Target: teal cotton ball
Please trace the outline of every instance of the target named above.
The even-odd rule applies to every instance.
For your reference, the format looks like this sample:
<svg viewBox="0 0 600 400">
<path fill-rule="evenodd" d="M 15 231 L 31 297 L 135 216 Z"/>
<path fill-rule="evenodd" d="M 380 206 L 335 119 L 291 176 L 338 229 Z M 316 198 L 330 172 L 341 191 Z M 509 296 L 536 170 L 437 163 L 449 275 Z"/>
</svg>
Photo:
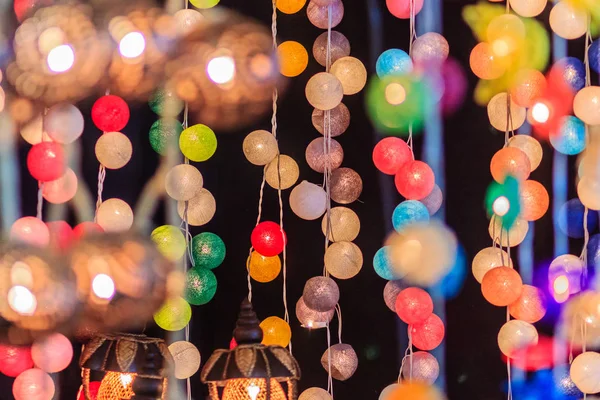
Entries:
<svg viewBox="0 0 600 400">
<path fill-rule="evenodd" d="M 382 278 L 388 280 L 392 280 L 399 279 L 393 274 L 392 262 L 390 256 L 390 246 L 384 246 L 377 251 L 373 259 L 373 266 L 376 273 Z"/>
<path fill-rule="evenodd" d="M 208 232 L 203 232 L 193 237 L 192 242 L 192 256 L 194 260 L 194 266 L 197 268 L 202 268 L 213 269 L 221 265 L 225 258 L 226 252 L 226 248 L 222 239 L 216 234 Z"/>
<path fill-rule="evenodd" d="M 559 152 L 566 155 L 575 155 L 580 153 L 586 148 L 586 139 L 585 124 L 579 118 L 572 116 L 565 116 L 561 122 L 560 127 L 557 132 L 550 133 L 550 141 L 553 147 Z"/>
<path fill-rule="evenodd" d="M 203 305 L 208 303 L 215 295 L 217 288 L 217 278 L 211 270 L 203 268 L 192 268 L 187 273 L 184 297 L 187 302 L 193 305 Z"/>
<path fill-rule="evenodd" d="M 413 63 L 411 58 L 405 51 L 398 49 L 388 49 L 379 56 L 376 62 L 376 73 L 381 78 L 392 75 L 404 75 L 410 73 L 413 69 Z"/>
<path fill-rule="evenodd" d="M 399 204 L 395 209 L 392 216 L 392 221 L 394 228 L 397 232 L 400 232 L 410 224 L 419 223 L 428 223 L 430 216 L 427 207 L 419 201 L 415 200 L 406 200 Z"/>
</svg>

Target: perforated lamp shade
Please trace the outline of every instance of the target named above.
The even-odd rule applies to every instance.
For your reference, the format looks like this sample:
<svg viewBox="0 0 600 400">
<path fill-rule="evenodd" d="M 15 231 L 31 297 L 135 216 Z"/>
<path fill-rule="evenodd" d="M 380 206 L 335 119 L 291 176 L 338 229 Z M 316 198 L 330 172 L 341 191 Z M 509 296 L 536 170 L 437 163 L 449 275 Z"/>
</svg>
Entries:
<svg viewBox="0 0 600 400">
<path fill-rule="evenodd" d="M 300 370 L 296 361 L 286 348 L 278 346 L 265 346 L 261 344 L 263 334 L 256 316 L 249 301 L 244 299 L 234 333 L 234 338 L 238 345 L 234 349 L 228 350 L 223 349 L 215 351 L 205 365 L 201 374 L 201 381 L 208 384 L 210 400 L 297 400 L 297 382 L 300 377 Z"/>
</svg>

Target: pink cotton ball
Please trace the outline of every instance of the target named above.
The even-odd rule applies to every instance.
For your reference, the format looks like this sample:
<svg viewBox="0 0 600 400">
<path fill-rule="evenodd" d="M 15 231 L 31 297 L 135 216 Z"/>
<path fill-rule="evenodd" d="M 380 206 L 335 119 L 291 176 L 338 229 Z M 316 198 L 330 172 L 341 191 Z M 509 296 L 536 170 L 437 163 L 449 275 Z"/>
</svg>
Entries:
<svg viewBox="0 0 600 400">
<path fill-rule="evenodd" d="M 428 196 L 432 191 L 435 185 L 435 177 L 433 172 L 429 165 L 421 161 L 415 160 L 406 163 L 399 169 L 395 176 L 395 184 L 398 192 L 408 200 L 419 200 Z"/>
<path fill-rule="evenodd" d="M 51 373 L 59 372 L 68 367 L 73 357 L 73 349 L 71 343 L 63 334 L 56 333 L 37 341 L 32 345 L 31 352 L 34 363 L 37 367 L 46 372 Z"/>
<path fill-rule="evenodd" d="M 50 235 L 49 230 L 42 220 L 34 217 L 22 217 L 14 222 L 10 231 L 10 239 L 14 241 L 24 243 L 35 246 L 41 247 L 48 246 L 50 239 Z"/>
<path fill-rule="evenodd" d="M 409 325 L 408 329 L 409 335 L 411 335 L 413 345 L 419 349 L 427 351 L 432 350 L 439 346 L 443 340 L 445 332 L 445 329 L 442 321 L 437 315 L 431 314 L 427 319 L 420 323 L 412 325 Z"/>
<path fill-rule="evenodd" d="M 53 380 L 48 374 L 41 370 L 36 368 L 35 368 L 24 371 L 15 380 L 12 388 L 14 396 L 16 400 L 52 400 L 55 392 L 55 386 Z"/>
<path fill-rule="evenodd" d="M 422 322 L 432 315 L 433 309 L 433 302 L 429 294 L 421 288 L 411 287 L 401 291 L 398 295 L 395 306 L 396 311 L 401 320 L 408 324 L 417 324 Z"/>
<path fill-rule="evenodd" d="M 403 19 L 409 19 L 411 11 L 411 0 L 386 0 L 387 7 L 391 14 L 398 18 Z M 414 0 L 414 15 L 419 13 L 423 7 L 424 0 Z"/>
<path fill-rule="evenodd" d="M 450 115 L 456 112 L 463 104 L 467 91 L 467 77 L 463 68 L 454 58 L 448 58 L 442 66 L 441 72 L 444 85 L 444 92 L 441 104 L 441 108 L 444 115 Z"/>
<path fill-rule="evenodd" d="M 387 137 L 378 142 L 374 148 L 372 156 L 376 168 L 385 174 L 393 175 L 406 163 L 413 160 L 412 152 L 405 141 L 396 137 Z"/>
<path fill-rule="evenodd" d="M 76 175 L 72 169 L 67 168 L 65 174 L 56 180 L 45 182 L 42 191 L 44 199 L 53 204 L 61 204 L 69 201 L 75 196 L 78 186 L 78 180 Z"/>
</svg>

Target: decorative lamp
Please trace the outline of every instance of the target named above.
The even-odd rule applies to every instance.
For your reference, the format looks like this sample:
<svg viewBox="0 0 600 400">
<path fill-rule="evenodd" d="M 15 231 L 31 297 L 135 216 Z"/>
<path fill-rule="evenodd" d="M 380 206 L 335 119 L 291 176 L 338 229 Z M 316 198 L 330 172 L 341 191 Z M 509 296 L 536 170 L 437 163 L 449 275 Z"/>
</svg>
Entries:
<svg viewBox="0 0 600 400">
<path fill-rule="evenodd" d="M 327 371 L 331 370 L 331 374 L 334 379 L 341 381 L 345 381 L 351 377 L 355 372 L 358 366 L 358 357 L 354 349 L 348 344 L 339 343 L 331 346 L 329 349 L 325 351 L 321 358 L 321 363 L 324 369 Z"/>
<path fill-rule="evenodd" d="M 336 31 L 331 31 L 329 43 L 330 62 L 334 63 L 340 58 L 345 57 L 350 55 L 351 47 L 349 42 L 345 35 Z M 327 61 L 328 39 L 328 32 L 324 32 L 318 36 L 313 45 L 312 53 L 316 61 L 322 66 L 326 66 Z"/>
<path fill-rule="evenodd" d="M 244 298 L 234 333 L 234 338 L 238 345 L 234 349 L 228 350 L 221 349 L 214 352 L 204 367 L 201 374 L 202 382 L 208 383 L 210 400 L 297 400 L 297 382 L 300 377 L 300 369 L 295 359 L 285 348 L 278 346 L 266 346 L 261 344 L 263 333 L 259 325 L 259 321 L 249 301 Z"/>
<path fill-rule="evenodd" d="M 86 344 L 80 358 L 84 399 L 91 400 L 90 382 L 101 381 L 98 391 L 97 400 L 122 399 L 141 400 L 152 399 L 161 400 L 165 398 L 167 390 L 167 378 L 173 363 L 173 359 L 167 346 L 162 339 L 150 338 L 144 335 L 120 334 L 107 334 L 96 336 Z"/>
</svg>

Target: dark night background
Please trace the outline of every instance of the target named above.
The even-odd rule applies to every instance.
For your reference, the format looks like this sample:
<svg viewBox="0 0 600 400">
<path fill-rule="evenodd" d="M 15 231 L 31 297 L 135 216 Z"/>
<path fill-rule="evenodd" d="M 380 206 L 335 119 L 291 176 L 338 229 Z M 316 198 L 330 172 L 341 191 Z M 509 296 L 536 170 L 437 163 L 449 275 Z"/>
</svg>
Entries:
<svg viewBox="0 0 600 400">
<path fill-rule="evenodd" d="M 384 387 L 396 380 L 403 350 L 398 344 L 397 317 L 384 305 L 382 293 L 386 281 L 376 275 L 372 267 L 372 256 L 382 245 L 390 216 L 383 212 L 383 186 L 393 187 L 393 177 L 382 177 L 372 164 L 370 151 L 378 138 L 365 114 L 363 93 L 343 98 L 352 115 L 350 129 L 337 139 L 346 152 L 343 165 L 354 169 L 362 176 L 364 187 L 360 200 L 350 206 L 361 218 L 361 232 L 355 242 L 362 250 L 365 262 L 359 275 L 349 281 L 339 281 L 344 325 L 343 340 L 356 348 L 360 361 L 356 374 L 348 382 L 334 382 L 336 398 L 342 400 L 376 400 Z M 245 134 L 256 129 L 270 129 L 270 116 L 237 133 L 220 134 L 217 153 L 207 162 L 196 164 L 204 176 L 205 186 L 217 199 L 217 214 L 207 226 L 191 228 L 193 234 L 208 230 L 221 236 L 227 247 L 226 261 L 215 271 L 219 287 L 215 297 L 208 305 L 192 308 L 191 341 L 200 349 L 204 362 L 214 349 L 228 347 L 240 303 L 246 292 L 245 260 L 248 254 L 250 233 L 255 223 L 262 168 L 251 165 L 243 156 L 241 144 Z M 477 79 L 469 72 L 469 88 L 465 104 L 457 113 L 445 120 L 446 189 L 444 202 L 448 223 L 455 231 L 466 252 L 469 271 L 472 257 L 481 249 L 492 244 L 487 231 L 488 220 L 483 205 L 485 190 L 490 181 L 489 163 L 492 156 L 503 144 L 503 135 L 490 127 L 485 109 L 472 104 L 472 92 Z M 461 293 L 446 304 L 446 380 L 449 399 L 495 400 L 505 398 L 502 387 L 507 374 L 496 343 L 496 335 L 505 318 L 505 309 L 491 306 L 482 297 L 479 285 L 469 272 Z M 323 238 L 319 221 L 302 221 L 288 209 L 288 189 L 284 194 L 286 231 L 288 235 L 288 297 L 293 335 L 294 354 L 302 369 L 301 391 L 312 386 L 326 387 L 327 376 L 319 361 L 327 343 L 325 330 L 309 331 L 299 327 L 294 310 L 306 280 L 322 272 Z M 386 9 L 384 0 L 344 0 L 345 14 L 343 21 L 336 29 L 346 35 L 352 47 L 351 55 L 363 61 L 370 73 L 374 73 L 375 57 L 383 50 L 394 47 L 408 49 L 408 21 L 395 19 Z M 310 56 L 308 70 L 291 80 L 287 93 L 279 102 L 278 136 L 281 153 L 291 155 L 300 165 L 300 179 L 320 183 L 323 176 L 309 169 L 304 158 L 305 147 L 320 134 L 311 125 L 311 108 L 304 96 L 304 86 L 311 75 L 324 69 Z M 159 161 L 148 142 L 148 129 L 157 118 L 146 105 L 132 106 L 132 118 L 124 130 L 134 145 L 134 159 L 121 170 L 107 172 L 104 198 L 119 197 L 133 205 Z M 468 70 L 469 53 L 477 42 L 461 17 L 462 8 L 468 1 L 443 0 L 443 33 L 450 43 L 450 53 Z M 294 15 L 278 14 L 278 41 L 293 40 L 301 43 L 311 52 L 313 40 L 323 31 L 309 24 L 305 9 Z M 254 283 L 254 305 L 260 319 L 273 315 L 283 316 L 281 297 L 282 276 L 268 284 Z M 82 140 L 84 149 L 84 175 L 91 192 L 95 191 L 98 164 L 92 150 L 100 134 L 89 118 L 90 103 L 80 105 L 87 121 Z M 535 226 L 535 266 L 549 263 L 552 256 L 552 221 L 550 210 Z M 270 1 L 222 0 L 220 4 L 269 24 L 272 10 Z M 60 376 L 61 399 L 74 399 L 79 386 L 79 370 L 75 363 Z M 37 183 L 22 169 L 23 215 L 34 215 Z M 552 150 L 544 144 L 545 159 L 530 178 L 540 181 L 551 192 Z M 278 220 L 277 192 L 266 186 L 263 220 Z M 192 379 L 193 398 L 203 400 L 205 391 L 197 373 Z M 0 377 L 0 400 L 11 399 L 11 380 Z M 369 20 L 368 6 L 377 6 L 382 23 L 374 27 Z M 382 48 L 372 48 L 371 35 L 382 38 Z M 571 55 L 582 56 L 583 47 L 574 42 Z M 20 155 L 23 164 L 29 145 L 22 142 Z M 541 332 L 550 333 L 551 325 L 543 322 L 538 325 Z M 421 139 L 414 141 L 417 157 L 422 151 Z M 150 335 L 164 335 L 155 327 L 145 331 Z M 392 203 L 397 204 L 401 200 L 394 189 Z M 539 18 L 548 22 L 549 7 Z M 162 224 L 162 212 L 158 212 L 155 223 Z M 570 199 L 574 196 L 574 185 L 569 183 Z M 81 346 L 74 344 L 77 358 Z M 580 249 L 581 244 L 573 243 L 573 249 Z"/>
</svg>

